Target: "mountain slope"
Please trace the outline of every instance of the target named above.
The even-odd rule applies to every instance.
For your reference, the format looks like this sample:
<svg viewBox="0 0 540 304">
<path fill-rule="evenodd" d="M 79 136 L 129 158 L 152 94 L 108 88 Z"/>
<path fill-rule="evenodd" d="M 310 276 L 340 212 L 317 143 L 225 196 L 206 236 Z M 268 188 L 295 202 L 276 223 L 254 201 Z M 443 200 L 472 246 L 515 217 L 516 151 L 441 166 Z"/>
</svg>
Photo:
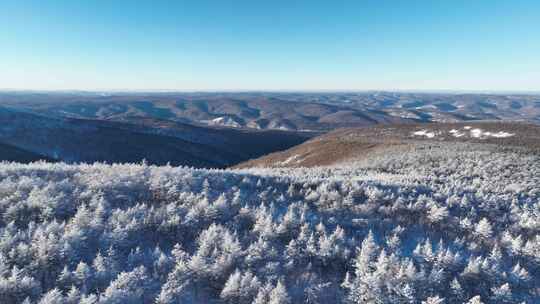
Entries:
<svg viewBox="0 0 540 304">
<path fill-rule="evenodd" d="M 531 150 L 540 151 L 540 126 L 523 123 L 497 122 L 468 122 L 466 123 L 409 124 L 401 125 L 386 125 L 363 128 L 337 130 L 315 138 L 285 151 L 278 152 L 239 164 L 236 168 L 261 167 L 307 167 L 326 166 L 364 158 L 369 155 L 382 154 L 397 147 L 412 146 L 417 143 L 429 143 L 433 144 L 458 142 L 495 145 L 501 147 L 518 147 Z"/>
<path fill-rule="evenodd" d="M 35 153 L 31 152 L 9 145 L 0 142 L 0 161 L 18 162 L 23 163 L 28 163 L 42 160 L 50 162 L 56 161 L 49 157 L 45 156 Z"/>
<path fill-rule="evenodd" d="M 224 130 L 196 127 L 178 123 L 169 123 L 160 127 L 157 122 L 146 123 L 142 122 L 136 123 L 98 121 L 67 118 L 52 118 L 0 108 L 0 141 L 27 151 L 40 154 L 51 158 L 69 162 L 139 162 L 144 159 L 152 164 L 167 164 L 218 168 L 231 165 L 256 156 L 260 156 L 270 152 L 290 147 L 305 140 L 307 135 L 290 132 L 281 133 L 271 132 L 242 132 L 234 130 Z M 246 143 L 261 143 L 256 145 Z"/>
</svg>

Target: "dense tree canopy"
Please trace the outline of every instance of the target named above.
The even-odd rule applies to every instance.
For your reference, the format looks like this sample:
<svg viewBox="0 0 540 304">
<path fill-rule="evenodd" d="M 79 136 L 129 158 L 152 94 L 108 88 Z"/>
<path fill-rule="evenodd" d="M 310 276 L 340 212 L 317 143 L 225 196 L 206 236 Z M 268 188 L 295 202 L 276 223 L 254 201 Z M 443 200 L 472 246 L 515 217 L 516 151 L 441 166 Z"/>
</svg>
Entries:
<svg viewBox="0 0 540 304">
<path fill-rule="evenodd" d="M 539 303 L 540 296 L 540 156 L 514 150 L 500 151 L 484 146 L 441 146 L 417 146 L 335 168 L 289 169 L 204 170 L 166 166 L 85 164 L 77 165 L 37 163 L 26 165 L 7 163 L 0 164 L 0 297 L 2 303 L 398 303 Z"/>
</svg>

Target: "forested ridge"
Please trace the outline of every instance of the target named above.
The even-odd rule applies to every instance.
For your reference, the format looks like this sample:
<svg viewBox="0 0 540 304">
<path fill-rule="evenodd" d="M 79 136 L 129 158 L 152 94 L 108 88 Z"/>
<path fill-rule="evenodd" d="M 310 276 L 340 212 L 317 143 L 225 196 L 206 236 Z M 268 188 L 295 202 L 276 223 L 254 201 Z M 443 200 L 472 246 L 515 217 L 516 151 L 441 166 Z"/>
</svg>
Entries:
<svg viewBox="0 0 540 304">
<path fill-rule="evenodd" d="M 0 166 L 0 303 L 244 303 L 540 303 L 540 155 L 521 150 L 496 148 L 488 145 L 428 143 L 404 148 L 338 167 L 327 168 L 211 170 L 141 164 L 108 165 L 99 163 L 74 165 L 43 163 L 21 164 L 3 162 Z"/>
</svg>

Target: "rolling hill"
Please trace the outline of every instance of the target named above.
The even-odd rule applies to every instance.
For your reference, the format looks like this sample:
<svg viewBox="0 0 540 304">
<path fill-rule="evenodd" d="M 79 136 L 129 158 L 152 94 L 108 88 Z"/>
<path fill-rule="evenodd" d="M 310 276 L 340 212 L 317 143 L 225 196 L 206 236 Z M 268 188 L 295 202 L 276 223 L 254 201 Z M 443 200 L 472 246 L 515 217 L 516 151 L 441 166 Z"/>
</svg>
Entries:
<svg viewBox="0 0 540 304">
<path fill-rule="evenodd" d="M 64 117 L 118 121 L 147 118 L 188 123 L 203 126 L 214 126 L 228 128 L 299 130 L 326 131 L 343 127 L 361 127 L 384 123 L 433 122 L 454 122 L 478 120 L 492 120 L 540 122 L 540 95 L 510 94 L 473 94 L 385 92 L 318 93 L 302 92 L 294 93 L 280 92 L 198 93 L 134 93 L 54 92 L 0 92 L 0 103 L 14 109 L 33 112 L 50 117 Z"/>
<path fill-rule="evenodd" d="M 237 165 L 236 168 L 263 167 L 312 167 L 334 165 L 355 160 L 359 160 L 371 155 L 383 154 L 398 147 L 412 147 L 418 143 L 427 143 L 435 146 L 441 143 L 452 143 L 485 144 L 501 147 L 517 147 L 531 150 L 540 151 L 540 126 L 526 123 L 496 122 L 468 122 L 466 123 L 443 123 L 423 124 L 383 125 L 374 127 L 341 129 L 320 136 L 285 151 L 277 152 Z"/>
</svg>

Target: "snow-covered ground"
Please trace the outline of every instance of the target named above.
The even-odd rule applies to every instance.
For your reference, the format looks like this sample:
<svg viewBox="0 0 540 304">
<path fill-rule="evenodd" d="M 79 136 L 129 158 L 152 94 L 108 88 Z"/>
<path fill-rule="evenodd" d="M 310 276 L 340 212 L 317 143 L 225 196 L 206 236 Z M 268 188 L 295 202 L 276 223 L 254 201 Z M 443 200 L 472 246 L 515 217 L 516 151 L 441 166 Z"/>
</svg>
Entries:
<svg viewBox="0 0 540 304">
<path fill-rule="evenodd" d="M 436 135 L 436 133 L 432 131 L 424 130 L 419 130 L 421 131 L 416 131 L 412 133 L 413 135 L 418 136 L 424 136 L 428 138 L 434 138 Z"/>
<path fill-rule="evenodd" d="M 470 131 L 471 137 L 480 138 L 490 137 L 501 138 L 505 138 L 510 137 L 515 135 L 513 133 L 505 132 L 506 131 L 493 132 L 485 131 L 481 129 L 473 129 Z"/>
<path fill-rule="evenodd" d="M 290 157 L 283 161 L 277 163 L 275 164 L 279 166 L 282 165 L 287 165 L 293 163 L 297 163 L 301 162 L 300 155 L 294 155 Z"/>
<path fill-rule="evenodd" d="M 506 138 L 514 136 L 516 134 L 505 131 L 496 131 L 494 132 L 490 131 L 486 131 L 480 128 L 473 128 L 470 126 L 464 126 L 461 130 L 453 129 L 447 132 L 452 136 L 458 138 L 463 137 L 484 139 L 489 138 Z M 412 132 L 412 136 L 417 136 L 430 138 L 434 138 L 439 135 L 445 135 L 445 131 L 424 129 L 425 130 L 421 130 Z"/>
</svg>

